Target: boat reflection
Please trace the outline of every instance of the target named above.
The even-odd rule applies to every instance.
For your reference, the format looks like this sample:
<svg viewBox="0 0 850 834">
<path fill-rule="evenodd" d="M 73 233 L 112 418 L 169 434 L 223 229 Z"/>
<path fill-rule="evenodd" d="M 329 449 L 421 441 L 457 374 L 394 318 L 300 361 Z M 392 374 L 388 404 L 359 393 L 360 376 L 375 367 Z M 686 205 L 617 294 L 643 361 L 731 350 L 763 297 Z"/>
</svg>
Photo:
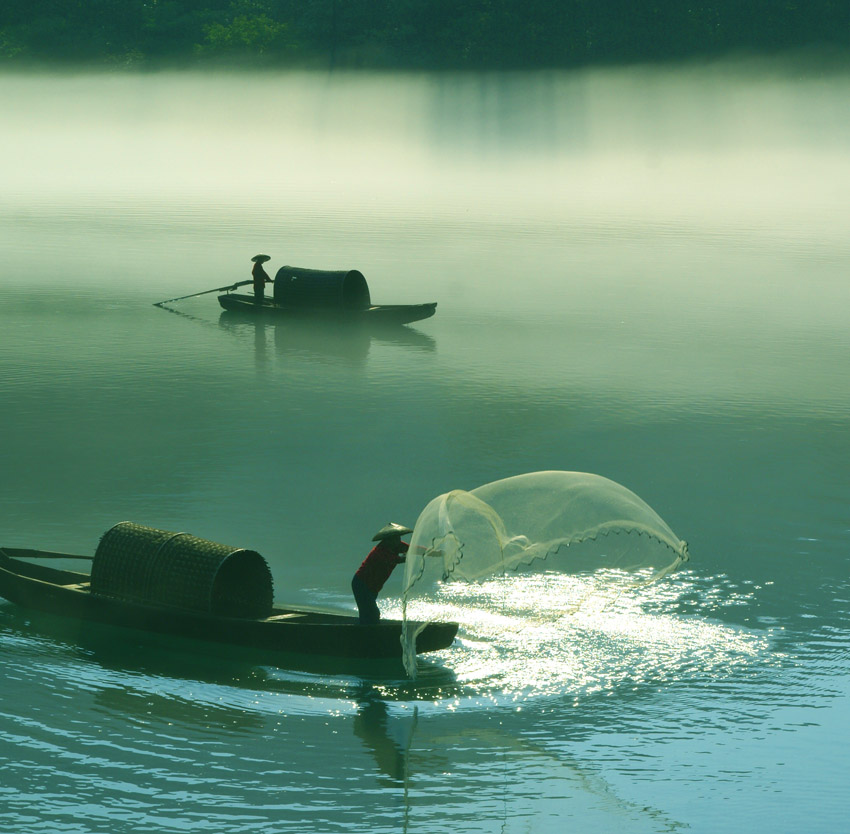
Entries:
<svg viewBox="0 0 850 834">
<path fill-rule="evenodd" d="M 155 717 L 160 723 L 205 729 L 211 727 L 232 732 L 245 732 L 264 731 L 268 720 L 264 714 L 246 709 L 240 704 L 213 703 L 208 700 L 198 699 L 194 692 L 186 695 L 149 691 L 144 688 L 124 685 L 120 687 L 107 686 L 100 689 L 94 694 L 93 701 L 98 710 L 145 723 L 149 722 Z"/>
<path fill-rule="evenodd" d="M 256 663 L 238 650 L 55 617 L 39 615 L 8 605 L 0 605 L 0 648 L 34 676 L 61 683 L 62 696 L 99 712 L 116 748 L 146 751 L 162 737 L 179 743 L 183 756 L 190 747 L 226 741 L 229 750 L 263 759 L 262 743 L 286 738 L 293 770 L 338 772 L 360 776 L 363 766 L 355 759 L 339 768 L 333 760 L 347 749 L 337 733 L 344 725 L 385 790 L 392 791 L 403 817 L 397 831 L 428 817 L 426 806 L 411 799 L 429 796 L 433 803 L 456 801 L 457 785 L 477 790 L 482 798 L 503 806 L 504 820 L 527 817 L 535 807 L 524 784 L 529 772 L 547 774 L 535 786 L 554 803 L 569 794 L 574 807 L 603 821 L 597 830 L 613 830 L 610 824 L 624 818 L 644 821 L 648 830 L 676 831 L 687 827 L 661 809 L 622 796 L 600 770 L 597 754 L 588 757 L 586 741 L 611 733 L 611 755 L 617 756 L 623 715 L 604 691 L 577 707 L 574 695 L 499 707 L 488 697 L 475 704 L 449 672 L 442 675 L 442 693 L 456 686 L 457 698 L 434 698 L 438 683 L 429 689 L 391 677 L 392 669 L 385 665 L 381 678 L 376 667 L 347 675 L 341 668 L 312 673 Z M 628 710 L 646 698 L 627 692 Z M 278 726 L 286 727 L 282 736 L 274 735 Z M 9 664 L 13 676 L 22 671 Z"/>
<path fill-rule="evenodd" d="M 23 640 L 46 642 L 44 650 L 53 655 L 59 654 L 97 665 L 104 670 L 132 676 L 197 682 L 209 685 L 264 692 L 334 698 L 351 698 L 377 682 L 399 694 L 399 698 L 417 698 L 426 690 L 407 679 L 400 659 L 347 658 L 266 651 L 132 629 L 89 621 L 72 619 L 20 608 L 14 605 L 0 605 L 0 641 L 6 635 Z M 443 687 L 449 689 L 456 683 L 452 671 L 432 661 L 427 692 L 432 693 Z M 420 659 L 423 665 L 430 662 Z"/>
<path fill-rule="evenodd" d="M 269 331 L 271 332 L 276 353 L 281 356 L 294 356 L 303 355 L 315 359 L 347 362 L 357 364 L 365 362 L 373 343 L 392 345 L 425 352 L 433 352 L 436 348 L 436 341 L 431 336 L 408 326 L 365 326 L 354 323 L 332 323 L 314 320 L 269 322 L 231 311 L 225 311 L 220 315 L 219 323 L 222 328 L 239 335 L 254 333 L 254 342 L 258 357 L 264 355 L 267 348 Z"/>
<path fill-rule="evenodd" d="M 357 710 L 354 720 L 354 733 L 371 752 L 381 772 L 395 783 L 402 783 L 409 777 L 409 761 L 411 748 L 418 721 L 418 709 L 415 705 L 404 714 L 391 713 L 388 704 L 370 684 L 364 684 L 356 696 Z"/>
</svg>

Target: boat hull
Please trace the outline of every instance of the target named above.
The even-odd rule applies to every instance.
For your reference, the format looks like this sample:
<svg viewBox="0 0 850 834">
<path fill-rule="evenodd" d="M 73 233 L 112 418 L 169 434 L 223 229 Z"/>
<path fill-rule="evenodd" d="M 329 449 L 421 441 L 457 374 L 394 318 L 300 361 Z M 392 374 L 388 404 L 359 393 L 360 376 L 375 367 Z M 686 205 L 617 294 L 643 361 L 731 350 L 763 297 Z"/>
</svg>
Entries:
<svg viewBox="0 0 850 834">
<path fill-rule="evenodd" d="M 429 318 L 435 314 L 437 302 L 411 305 L 374 305 L 361 309 L 353 309 L 326 307 L 286 307 L 278 305 L 269 299 L 264 299 L 262 304 L 255 303 L 254 296 L 235 293 L 229 293 L 217 296 L 222 308 L 229 311 L 243 313 L 247 316 L 277 319 L 294 319 L 299 320 L 319 318 L 330 321 L 359 323 L 373 325 L 402 325 Z"/>
<path fill-rule="evenodd" d="M 62 556 L 38 551 L 4 548 L 0 552 L 0 596 L 24 608 L 65 617 L 166 634 L 275 652 L 355 658 L 401 658 L 401 622 L 397 620 L 382 620 L 374 625 L 360 625 L 356 616 L 320 612 L 304 608 L 274 607 L 270 617 L 255 619 L 213 616 L 168 607 L 133 604 L 90 593 L 88 574 L 58 569 L 25 561 L 29 558 Z M 458 627 L 456 623 L 429 623 L 417 638 L 417 654 L 448 648 L 454 640 Z"/>
</svg>

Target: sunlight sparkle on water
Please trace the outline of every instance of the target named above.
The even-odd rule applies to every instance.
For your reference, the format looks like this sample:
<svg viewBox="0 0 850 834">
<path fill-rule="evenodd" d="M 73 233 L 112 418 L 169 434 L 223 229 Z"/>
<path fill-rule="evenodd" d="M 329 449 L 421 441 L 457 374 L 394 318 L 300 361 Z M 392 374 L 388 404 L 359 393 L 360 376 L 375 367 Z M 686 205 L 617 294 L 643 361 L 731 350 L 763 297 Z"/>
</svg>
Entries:
<svg viewBox="0 0 850 834">
<path fill-rule="evenodd" d="M 498 578 L 479 585 L 446 584 L 441 590 L 440 599 L 427 605 L 431 616 L 461 622 L 458 644 L 451 651 L 451 666 L 466 695 L 513 699 L 570 693 L 579 694 L 661 684 L 684 674 L 720 678 L 733 667 L 750 663 L 766 653 L 768 642 L 766 634 L 744 631 L 695 616 L 684 616 L 674 610 L 679 598 L 693 590 L 687 579 L 631 590 L 590 578 L 549 573 Z"/>
</svg>

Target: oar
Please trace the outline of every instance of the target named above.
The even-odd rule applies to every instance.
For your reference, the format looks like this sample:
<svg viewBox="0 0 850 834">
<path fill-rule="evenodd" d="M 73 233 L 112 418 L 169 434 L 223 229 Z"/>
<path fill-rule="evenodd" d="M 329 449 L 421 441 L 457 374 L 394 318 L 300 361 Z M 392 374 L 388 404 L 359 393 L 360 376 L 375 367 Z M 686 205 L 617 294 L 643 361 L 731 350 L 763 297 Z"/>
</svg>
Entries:
<svg viewBox="0 0 850 834">
<path fill-rule="evenodd" d="M 161 306 L 165 304 L 213 292 L 220 292 L 233 290 L 240 286 L 253 283 L 253 280 L 245 280 L 247 281 L 238 282 L 231 285 L 195 293 L 154 303 L 154 306 Z"/>
<path fill-rule="evenodd" d="M 93 560 L 93 556 L 74 555 L 55 552 L 49 552 L 35 550 L 15 548 L 18 553 L 17 558 L 31 558 L 62 559 Z M 0 547 L 0 553 L 9 559 L 16 558 L 7 552 L 4 548 Z"/>
</svg>

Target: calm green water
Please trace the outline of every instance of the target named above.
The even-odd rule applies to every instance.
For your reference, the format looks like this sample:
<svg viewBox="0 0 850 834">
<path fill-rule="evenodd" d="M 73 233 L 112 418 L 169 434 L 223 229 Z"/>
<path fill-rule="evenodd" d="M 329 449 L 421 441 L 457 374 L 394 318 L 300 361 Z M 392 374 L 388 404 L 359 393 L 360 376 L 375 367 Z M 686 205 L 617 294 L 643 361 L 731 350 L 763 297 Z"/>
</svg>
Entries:
<svg viewBox="0 0 850 834">
<path fill-rule="evenodd" d="M 435 656 L 415 685 L 393 666 L 341 668 L 276 663 L 268 658 L 37 618 L 0 603 L 0 830 L 12 832 L 486 832 L 841 831 L 848 815 L 850 584 L 849 314 L 850 79 L 717 68 L 501 77 L 20 76 L 0 78 L 0 303 L 0 502 L 4 545 L 91 553 L 105 529 L 125 519 L 256 549 L 273 565 L 277 599 L 353 610 L 347 585 L 375 530 L 390 520 L 409 523 L 439 493 L 541 468 L 591 471 L 619 481 L 642 496 L 691 547 L 692 562 L 660 586 L 563 619 L 550 593 L 545 606 L 509 607 L 507 584 L 489 622 L 465 622 L 455 648 Z M 280 265 L 362 269 L 377 303 L 439 302 L 437 317 L 391 334 L 229 322 L 211 294 L 160 309 L 151 302 L 245 279 L 258 250 Z M 382 601 L 386 612 L 397 611 L 400 577 L 392 577 Z"/>
</svg>

